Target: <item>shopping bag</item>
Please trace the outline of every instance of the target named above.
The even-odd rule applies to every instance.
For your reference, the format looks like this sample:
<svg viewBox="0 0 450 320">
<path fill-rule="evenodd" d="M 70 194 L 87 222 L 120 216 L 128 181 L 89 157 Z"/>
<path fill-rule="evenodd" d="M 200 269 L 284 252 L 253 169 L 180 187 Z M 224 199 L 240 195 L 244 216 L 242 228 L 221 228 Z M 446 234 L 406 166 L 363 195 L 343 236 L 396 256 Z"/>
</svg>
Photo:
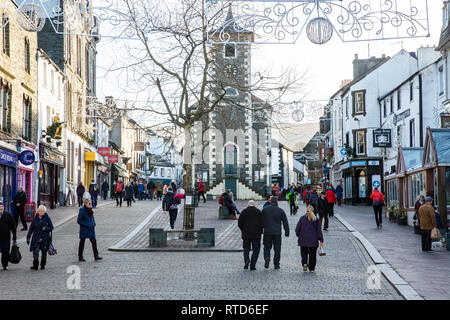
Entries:
<svg viewBox="0 0 450 320">
<path fill-rule="evenodd" d="M 322 245 L 319 249 L 319 256 L 325 256 L 326 254 L 325 250 L 323 246 Z"/>
<path fill-rule="evenodd" d="M 48 252 L 49 255 L 52 256 L 57 254 L 57 251 L 53 244 L 53 236 L 51 232 L 50 239 L 50 240 Z"/>
<path fill-rule="evenodd" d="M 431 232 L 431 238 L 434 239 L 439 239 L 441 238 L 441 234 L 439 230 L 440 229 L 434 228 L 433 228 Z"/>
<path fill-rule="evenodd" d="M 13 264 L 17 264 L 21 261 L 21 257 L 22 258 L 20 253 L 19 248 L 17 245 L 13 245 L 11 248 L 11 251 L 9 257 L 9 262 Z"/>
</svg>

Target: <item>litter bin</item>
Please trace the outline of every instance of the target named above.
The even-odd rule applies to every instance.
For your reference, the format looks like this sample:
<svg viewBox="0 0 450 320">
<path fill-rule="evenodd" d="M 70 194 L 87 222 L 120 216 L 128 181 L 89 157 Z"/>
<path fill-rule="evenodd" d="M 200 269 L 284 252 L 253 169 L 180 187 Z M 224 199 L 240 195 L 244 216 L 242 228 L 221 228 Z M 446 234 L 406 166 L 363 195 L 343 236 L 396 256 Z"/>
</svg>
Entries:
<svg viewBox="0 0 450 320">
<path fill-rule="evenodd" d="M 163 230 L 165 229 L 157 228 L 150 228 L 149 231 L 149 247 L 165 247 L 167 244 L 167 233 Z"/>
<path fill-rule="evenodd" d="M 215 229 L 213 228 L 200 228 L 200 230 L 197 235 L 197 247 L 201 248 L 202 247 L 214 247 L 215 245 Z"/>
</svg>

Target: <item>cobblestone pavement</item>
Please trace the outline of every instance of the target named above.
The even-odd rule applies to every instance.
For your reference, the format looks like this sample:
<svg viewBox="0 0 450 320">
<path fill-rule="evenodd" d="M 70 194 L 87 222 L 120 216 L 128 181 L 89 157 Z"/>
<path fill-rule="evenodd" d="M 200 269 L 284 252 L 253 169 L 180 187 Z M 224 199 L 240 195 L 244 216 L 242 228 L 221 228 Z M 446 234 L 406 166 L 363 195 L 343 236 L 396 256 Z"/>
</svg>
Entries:
<svg viewBox="0 0 450 320">
<path fill-rule="evenodd" d="M 408 226 L 399 226 L 398 224 L 389 222 L 388 218 L 383 214 L 383 227 L 381 230 L 377 229 L 372 207 L 352 206 L 344 206 L 340 207 L 335 207 L 337 213 L 347 221 L 370 241 L 385 259 L 403 279 L 409 283 L 418 293 L 426 299 L 450 299 L 450 286 L 448 281 L 450 272 L 450 251 L 445 251 L 423 252 L 421 249 L 421 236 L 414 233 L 413 228 Z"/>
<path fill-rule="evenodd" d="M 97 224 L 96 231 L 100 254 L 105 259 L 94 263 L 90 244 L 86 242 L 85 257 L 87 262 L 81 263 L 77 262 L 78 226 L 73 220 L 64 224 L 54 232 L 54 242 L 58 250 L 58 255 L 49 258 L 46 270 L 30 271 L 32 258 L 25 245 L 21 244 L 22 262 L 17 265 L 10 265 L 10 271 L 0 271 L 0 299 L 33 299 L 37 298 L 60 299 L 172 299 L 176 300 L 193 299 L 220 299 L 224 300 L 255 299 L 269 300 L 288 299 L 402 299 L 393 287 L 382 277 L 381 288 L 377 290 L 367 288 L 367 267 L 373 264 L 361 244 L 335 219 L 331 220 L 329 231 L 325 236 L 327 255 L 319 258 L 315 273 L 301 272 L 299 251 L 293 231 L 299 216 L 288 216 L 291 229 L 291 236 L 283 239 L 281 265 L 281 270 L 263 269 L 262 251 L 255 271 L 243 270 L 243 253 L 231 252 L 113 252 L 105 250 L 122 239 L 146 218 L 151 211 L 160 203 L 148 201 L 136 202 L 132 208 L 108 206 L 96 210 L 95 215 Z M 67 281 L 70 275 L 65 269 L 73 264 L 81 268 L 81 290 L 71 290 L 67 288 Z M 287 204 L 280 203 L 285 209 Z"/>
</svg>

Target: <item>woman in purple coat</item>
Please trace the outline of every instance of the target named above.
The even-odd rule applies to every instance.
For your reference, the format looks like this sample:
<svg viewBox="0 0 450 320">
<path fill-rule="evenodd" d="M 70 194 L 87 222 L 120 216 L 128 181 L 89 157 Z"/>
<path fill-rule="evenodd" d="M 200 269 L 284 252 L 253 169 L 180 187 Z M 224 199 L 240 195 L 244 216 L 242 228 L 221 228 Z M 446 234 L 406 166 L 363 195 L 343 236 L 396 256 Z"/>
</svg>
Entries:
<svg viewBox="0 0 450 320">
<path fill-rule="evenodd" d="M 307 271 L 308 268 L 310 272 L 314 272 L 316 262 L 317 248 L 323 246 L 323 236 L 320 224 L 314 213 L 314 209 L 310 204 L 307 208 L 307 213 L 301 217 L 296 227 L 295 231 L 298 238 L 298 244 L 301 248 L 302 263 L 303 267 L 303 271 Z"/>
</svg>

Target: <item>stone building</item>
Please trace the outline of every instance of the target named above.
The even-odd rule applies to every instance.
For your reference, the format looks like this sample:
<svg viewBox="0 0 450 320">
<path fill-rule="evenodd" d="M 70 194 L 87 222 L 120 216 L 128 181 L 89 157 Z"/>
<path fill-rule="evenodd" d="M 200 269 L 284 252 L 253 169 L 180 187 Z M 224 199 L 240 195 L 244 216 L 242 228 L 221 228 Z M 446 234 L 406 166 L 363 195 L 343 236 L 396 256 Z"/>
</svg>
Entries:
<svg viewBox="0 0 450 320">
<path fill-rule="evenodd" d="M 213 61 L 214 65 L 212 77 L 213 81 L 212 100 L 225 93 L 225 97 L 214 110 L 202 122 L 202 132 L 194 132 L 195 148 L 201 146 L 207 147 L 203 152 L 202 163 L 195 163 L 195 174 L 196 178 L 206 179 L 207 193 L 217 197 L 227 189 L 232 190 L 236 199 L 258 199 L 263 197 L 266 189 L 271 183 L 271 130 L 270 121 L 266 111 L 268 107 L 264 102 L 252 94 L 251 61 L 251 48 L 254 37 L 253 32 L 242 30 L 236 33 L 234 19 L 230 9 L 226 18 L 224 30 L 230 35 L 231 42 L 225 44 L 215 43 L 212 47 Z M 243 43 L 234 43 L 238 36 Z"/>
<path fill-rule="evenodd" d="M 28 19 L 17 12 L 17 6 L 14 1 L 3 0 L 0 9 L 0 29 L 1 33 L 0 40 L 0 200 L 6 204 L 6 210 L 12 212 L 10 204 L 19 186 L 23 187 L 27 194 L 29 202 L 36 198 L 33 183 L 37 177 L 36 164 L 25 161 L 18 161 L 21 153 L 28 150 L 31 155 L 30 159 L 38 157 L 37 150 L 37 65 L 36 57 L 37 47 L 37 38 L 36 33 L 25 31 L 18 23 L 19 16 L 24 19 Z"/>
<path fill-rule="evenodd" d="M 98 31 L 89 21 L 93 21 L 93 16 L 89 6 L 89 1 L 81 1 L 79 5 L 68 1 L 64 1 L 61 8 L 62 14 L 52 18 L 59 20 L 57 32 L 48 17 L 43 30 L 38 33 L 38 44 L 64 73 L 66 77 L 64 124 L 65 130 L 64 143 L 67 153 L 65 165 L 67 169 L 65 195 L 74 193 L 77 184 L 81 182 L 86 186 L 97 179 L 97 167 L 105 165 L 105 159 L 98 154 L 95 144 L 95 112 L 88 111 L 90 105 L 95 99 L 96 84 L 95 75 L 96 44 L 99 40 Z"/>
</svg>

